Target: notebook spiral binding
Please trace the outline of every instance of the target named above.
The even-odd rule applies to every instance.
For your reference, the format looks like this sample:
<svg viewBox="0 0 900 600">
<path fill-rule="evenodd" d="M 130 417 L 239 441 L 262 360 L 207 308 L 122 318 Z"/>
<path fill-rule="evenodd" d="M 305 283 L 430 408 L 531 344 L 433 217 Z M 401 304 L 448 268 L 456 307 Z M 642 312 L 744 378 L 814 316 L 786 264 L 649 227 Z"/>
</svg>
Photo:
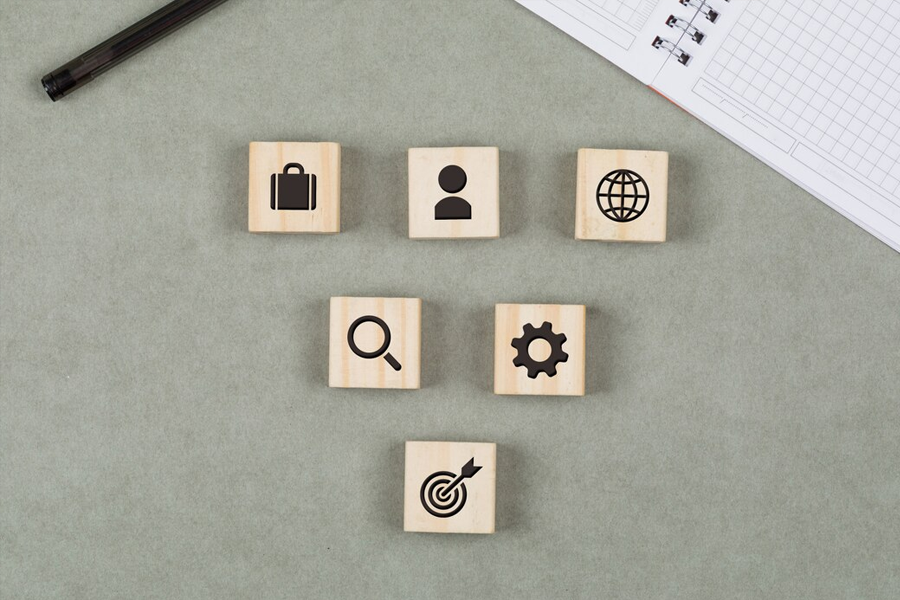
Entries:
<svg viewBox="0 0 900 600">
<path fill-rule="evenodd" d="M 703 42 L 705 34 L 686 20 L 670 15 L 665 22 L 667 26 L 680 29 L 686 33 L 695 42 L 699 44 Z"/>
<path fill-rule="evenodd" d="M 682 30 L 695 43 L 702 44 L 706 36 L 702 31 L 685 19 L 670 15 L 664 23 L 671 28 Z M 693 56 L 680 47 L 674 42 L 660 36 L 656 36 L 652 43 L 652 47 L 666 51 L 677 59 L 681 64 L 687 65 Z M 678 0 L 682 5 L 696 8 L 710 23 L 715 23 L 719 17 L 719 12 L 715 10 L 704 0 Z M 729 3 L 729 0 L 722 0 Z"/>
<path fill-rule="evenodd" d="M 672 55 L 676 57 L 681 64 L 686 65 L 691 61 L 691 55 L 685 52 L 672 41 L 656 36 L 652 43 L 654 48 L 666 50 Z"/>
<path fill-rule="evenodd" d="M 679 0 L 680 3 L 685 6 L 689 6 L 697 8 L 710 22 L 715 23 L 719 17 L 719 12 L 715 10 L 704 0 Z M 730 2 L 730 0 L 723 0 L 726 2 Z"/>
</svg>

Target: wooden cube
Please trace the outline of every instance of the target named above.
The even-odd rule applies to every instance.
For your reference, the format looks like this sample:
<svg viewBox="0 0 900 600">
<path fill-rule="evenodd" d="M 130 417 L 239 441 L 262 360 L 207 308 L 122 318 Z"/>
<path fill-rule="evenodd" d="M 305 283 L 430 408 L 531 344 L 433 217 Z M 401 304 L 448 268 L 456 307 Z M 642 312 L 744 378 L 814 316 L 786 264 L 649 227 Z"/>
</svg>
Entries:
<svg viewBox="0 0 900 600">
<path fill-rule="evenodd" d="M 580 149 L 578 153 L 575 239 L 587 240 L 646 242 L 664 242 L 666 238 L 668 176 L 668 154 L 664 152 L 617 150 Z"/>
<path fill-rule="evenodd" d="M 404 510 L 404 531 L 413 532 L 456 533 L 475 533 L 487 534 L 495 532 L 496 460 L 496 445 L 492 443 L 468 443 L 408 441 L 406 445 L 405 461 Z"/>
<path fill-rule="evenodd" d="M 495 394 L 538 395 L 560 395 L 583 396 L 585 391 L 585 326 L 586 308 L 582 305 L 543 305 L 497 304 L 495 317 L 494 390 Z"/>
<path fill-rule="evenodd" d="M 341 388 L 385 388 L 416 389 L 420 388 L 420 356 L 421 300 L 413 298 L 366 298 L 332 297 L 330 306 L 329 386 Z"/>
<path fill-rule="evenodd" d="M 414 239 L 431 238 L 499 238 L 499 150 L 495 147 L 453 147 L 449 148 L 411 148 L 408 153 L 409 207 L 409 237 Z"/>
<path fill-rule="evenodd" d="M 255 233 L 339 233 L 340 227 L 340 145 L 336 143 L 252 142 L 250 146 L 249 177 L 249 231 Z"/>
</svg>

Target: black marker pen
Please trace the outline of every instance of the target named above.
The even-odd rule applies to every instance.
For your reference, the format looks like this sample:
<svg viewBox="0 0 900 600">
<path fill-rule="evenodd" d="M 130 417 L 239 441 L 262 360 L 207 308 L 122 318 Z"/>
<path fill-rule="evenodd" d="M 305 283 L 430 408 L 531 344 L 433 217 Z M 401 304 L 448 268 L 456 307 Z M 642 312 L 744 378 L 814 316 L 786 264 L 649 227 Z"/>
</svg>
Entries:
<svg viewBox="0 0 900 600">
<path fill-rule="evenodd" d="M 75 59 L 53 71 L 42 78 L 43 87 L 53 101 L 57 101 L 109 69 L 151 45 L 167 35 L 228 0 L 176 0 Z"/>
</svg>

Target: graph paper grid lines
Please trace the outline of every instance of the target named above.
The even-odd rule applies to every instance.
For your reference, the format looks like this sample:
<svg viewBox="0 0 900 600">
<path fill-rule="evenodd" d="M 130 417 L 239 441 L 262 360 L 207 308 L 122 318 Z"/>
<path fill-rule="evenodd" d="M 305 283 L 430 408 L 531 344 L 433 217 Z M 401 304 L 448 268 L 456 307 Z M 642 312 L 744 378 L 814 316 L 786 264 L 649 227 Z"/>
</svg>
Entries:
<svg viewBox="0 0 900 600">
<path fill-rule="evenodd" d="M 751 2 L 706 69 L 706 74 L 750 104 L 788 128 L 814 147 L 854 172 L 897 202 L 900 192 L 900 39 L 900 3 L 896 0 L 857 0 L 851 3 L 838 0 L 777 0 L 764 2 Z"/>
</svg>

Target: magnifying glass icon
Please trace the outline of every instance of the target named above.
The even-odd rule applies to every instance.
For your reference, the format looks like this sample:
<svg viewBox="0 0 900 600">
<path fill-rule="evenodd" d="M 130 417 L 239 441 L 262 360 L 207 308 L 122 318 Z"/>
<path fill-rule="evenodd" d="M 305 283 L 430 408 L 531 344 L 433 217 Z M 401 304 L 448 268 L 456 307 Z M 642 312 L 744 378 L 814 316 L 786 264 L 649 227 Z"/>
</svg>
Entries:
<svg viewBox="0 0 900 600">
<path fill-rule="evenodd" d="M 371 315 L 366 315 L 355 320 L 351 325 L 348 331 L 348 343 L 352 351 L 358 356 L 365 359 L 373 359 L 383 355 L 386 362 L 396 371 L 401 371 L 401 365 L 387 350 L 391 341 L 391 333 L 387 324 L 381 318 Z M 383 335 L 383 342 L 380 348 L 373 352 L 366 352 L 360 349 L 355 342 L 354 336 L 357 329 L 360 325 L 371 322 L 374 323 L 382 329 Z"/>
</svg>

